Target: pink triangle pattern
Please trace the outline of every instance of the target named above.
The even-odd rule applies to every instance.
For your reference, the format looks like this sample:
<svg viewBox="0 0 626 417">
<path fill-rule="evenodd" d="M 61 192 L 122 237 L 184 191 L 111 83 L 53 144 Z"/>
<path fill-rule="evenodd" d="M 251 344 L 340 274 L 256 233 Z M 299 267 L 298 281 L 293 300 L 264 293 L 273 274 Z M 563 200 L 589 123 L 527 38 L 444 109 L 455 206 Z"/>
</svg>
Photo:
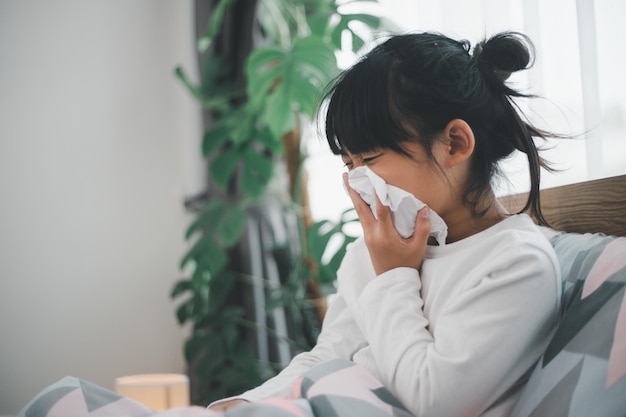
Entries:
<svg viewBox="0 0 626 417">
<path fill-rule="evenodd" d="M 609 388 L 626 375 L 626 291 L 624 296 L 618 316 L 614 335 L 614 339 L 609 358 L 607 377 L 606 387 Z"/>
<path fill-rule="evenodd" d="M 606 245 L 604 249 L 597 259 L 594 265 L 590 271 L 584 285 L 581 297 L 583 299 L 599 288 L 606 279 L 622 268 L 626 266 L 626 260 L 623 258 L 626 253 L 626 238 L 616 238 Z"/>
</svg>

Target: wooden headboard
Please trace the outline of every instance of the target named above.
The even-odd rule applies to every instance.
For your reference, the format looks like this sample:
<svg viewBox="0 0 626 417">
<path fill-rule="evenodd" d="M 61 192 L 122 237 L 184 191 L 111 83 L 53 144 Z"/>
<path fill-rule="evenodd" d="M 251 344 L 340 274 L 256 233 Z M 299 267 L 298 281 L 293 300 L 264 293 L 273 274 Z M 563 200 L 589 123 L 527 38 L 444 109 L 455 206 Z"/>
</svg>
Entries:
<svg viewBox="0 0 626 417">
<path fill-rule="evenodd" d="M 544 216 L 553 228 L 568 232 L 591 233 L 601 232 L 610 235 L 626 236 L 626 175 L 619 176 L 589 181 L 541 190 L 541 205 Z M 512 213 L 519 212 L 526 202 L 527 194 L 519 194 L 499 198 L 500 202 Z"/>
</svg>

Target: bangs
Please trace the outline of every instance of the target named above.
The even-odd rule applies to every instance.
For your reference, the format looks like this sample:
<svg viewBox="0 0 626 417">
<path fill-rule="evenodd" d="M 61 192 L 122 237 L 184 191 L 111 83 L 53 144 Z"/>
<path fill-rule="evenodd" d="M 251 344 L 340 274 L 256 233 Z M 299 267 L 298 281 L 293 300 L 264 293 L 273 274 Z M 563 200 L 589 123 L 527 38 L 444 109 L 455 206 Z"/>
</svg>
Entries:
<svg viewBox="0 0 626 417">
<path fill-rule="evenodd" d="M 370 53 L 365 59 L 342 74 L 331 87 L 326 96 L 329 100 L 328 107 L 326 112 L 325 131 L 327 141 L 333 153 L 339 155 L 349 152 L 355 154 L 365 153 L 382 148 L 389 148 L 403 153 L 400 143 L 408 140 L 410 135 L 401 125 L 397 103 L 391 98 L 396 97 L 392 83 L 393 66 L 387 61 Z"/>
</svg>

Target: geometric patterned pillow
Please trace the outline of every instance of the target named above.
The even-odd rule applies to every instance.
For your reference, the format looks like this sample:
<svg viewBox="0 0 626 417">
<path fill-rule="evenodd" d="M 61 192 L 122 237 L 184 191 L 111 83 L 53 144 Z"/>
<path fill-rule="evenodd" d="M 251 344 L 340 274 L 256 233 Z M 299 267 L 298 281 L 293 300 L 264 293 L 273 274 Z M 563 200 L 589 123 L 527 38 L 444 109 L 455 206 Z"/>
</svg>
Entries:
<svg viewBox="0 0 626 417">
<path fill-rule="evenodd" d="M 560 323 L 544 354 L 533 371 L 510 417 L 570 416 L 575 417 L 624 417 L 626 413 L 626 238 L 594 234 L 560 233 L 550 239 L 560 263 L 563 281 L 562 315 Z"/>
<path fill-rule="evenodd" d="M 17 417 L 100 417 L 104 416 L 133 417 L 145 416 L 155 412 L 137 402 L 84 380 L 68 376 L 49 386 L 34 398 L 18 413 Z"/>
<path fill-rule="evenodd" d="M 252 417 L 328 417 L 333 416 L 354 417 L 412 417 L 399 401 L 365 368 L 345 359 L 334 359 L 322 363 L 310 369 L 293 384 L 293 398 L 269 398 L 265 400 L 239 405 L 224 412 L 218 412 L 197 406 L 189 406 L 160 411 L 151 410 L 135 401 L 78 378 L 67 377 L 46 388 L 26 405 L 16 417 Z"/>
</svg>

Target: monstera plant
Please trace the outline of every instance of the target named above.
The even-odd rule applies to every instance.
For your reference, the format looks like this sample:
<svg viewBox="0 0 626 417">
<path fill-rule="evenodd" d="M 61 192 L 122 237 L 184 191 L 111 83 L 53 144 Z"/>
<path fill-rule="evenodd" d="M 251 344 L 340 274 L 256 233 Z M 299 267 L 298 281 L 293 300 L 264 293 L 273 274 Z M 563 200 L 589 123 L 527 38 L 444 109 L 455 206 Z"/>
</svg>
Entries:
<svg viewBox="0 0 626 417">
<path fill-rule="evenodd" d="M 308 301 L 316 290 L 320 296 L 332 291 L 335 274 L 346 247 L 354 238 L 346 234 L 343 226 L 356 220 L 346 212 L 338 222 L 322 221 L 315 223 L 307 218 L 303 198 L 306 184 L 302 168 L 304 157 L 300 144 L 301 120 L 313 120 L 324 87 L 338 74 L 337 53 L 346 49 L 346 41 L 350 42 L 352 51 L 358 52 L 365 43 L 362 35 L 381 29 L 384 21 L 373 13 L 347 13 L 341 8 L 363 2 L 325 0 L 307 1 L 285 0 L 221 0 L 215 2 L 197 47 L 201 53 L 211 49 L 215 40 L 224 35 L 224 21 L 239 3 L 255 4 L 253 20 L 255 39 L 245 60 L 243 85 L 225 82 L 224 71 L 228 68 L 218 54 L 208 54 L 201 62 L 200 81 L 192 82 L 182 68 L 176 68 L 176 74 L 212 120 L 203 137 L 202 152 L 208 160 L 210 180 L 217 188 L 195 206 L 195 218 L 185 234 L 191 246 L 180 264 L 185 276 L 172 289 L 171 298 L 180 299 L 177 309 L 178 322 L 191 324 L 191 332 L 184 349 L 192 382 L 192 401 L 196 404 L 206 404 L 215 399 L 235 394 L 256 385 L 276 372 L 280 365 L 259 361 L 247 335 L 259 326 L 247 314 L 239 284 L 250 278 L 241 272 L 242 256 L 239 246 L 251 212 L 260 204 L 272 200 L 281 202 L 283 215 L 298 219 L 294 240 L 270 249 L 279 269 L 287 278 L 271 289 L 265 310 L 281 308 L 288 312 L 291 325 L 289 344 L 294 352 L 312 347 L 320 324 L 320 314 L 313 314 Z M 277 177 L 283 176 L 289 174 L 288 193 L 276 193 Z M 336 236 L 342 237 L 329 256 L 328 243 Z M 274 335 L 272 329 L 264 328 L 264 332 Z"/>
</svg>

